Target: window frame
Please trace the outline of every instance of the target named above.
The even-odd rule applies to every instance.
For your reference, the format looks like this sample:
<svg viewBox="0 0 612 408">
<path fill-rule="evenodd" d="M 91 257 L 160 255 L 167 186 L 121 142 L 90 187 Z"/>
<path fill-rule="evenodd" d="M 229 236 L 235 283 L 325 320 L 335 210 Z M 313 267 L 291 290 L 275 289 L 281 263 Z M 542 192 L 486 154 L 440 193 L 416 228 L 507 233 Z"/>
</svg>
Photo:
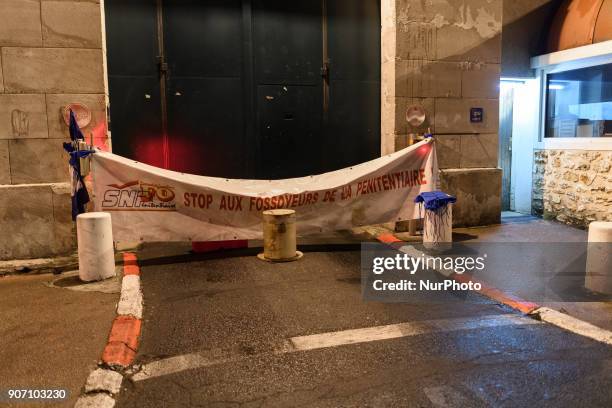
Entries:
<svg viewBox="0 0 612 408">
<path fill-rule="evenodd" d="M 608 64 L 612 63 L 612 40 L 604 42 L 543 55 L 532 58 L 531 64 L 535 71 L 539 86 L 539 96 L 540 100 L 539 107 L 538 139 L 535 148 L 541 149 L 588 150 L 612 150 L 612 138 L 581 138 L 571 137 L 565 138 L 559 137 L 545 138 L 546 124 L 546 117 L 548 98 L 548 75 L 562 72 Z"/>
</svg>

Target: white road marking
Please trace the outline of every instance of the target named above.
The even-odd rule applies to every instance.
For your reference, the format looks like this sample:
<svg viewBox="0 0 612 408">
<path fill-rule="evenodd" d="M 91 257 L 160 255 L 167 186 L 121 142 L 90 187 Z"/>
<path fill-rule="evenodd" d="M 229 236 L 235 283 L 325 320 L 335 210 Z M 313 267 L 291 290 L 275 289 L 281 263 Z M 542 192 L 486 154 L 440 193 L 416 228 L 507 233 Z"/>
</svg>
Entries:
<svg viewBox="0 0 612 408">
<path fill-rule="evenodd" d="M 106 394 L 102 393 L 97 394 L 81 396 L 77 401 L 74 408 L 113 408 L 115 404 L 115 400 L 110 396 Z"/>
<path fill-rule="evenodd" d="M 224 353 L 218 350 L 201 352 L 182 355 L 168 358 L 152 362 L 142 366 L 141 370 L 136 373 L 132 376 L 132 380 L 136 381 L 140 381 L 148 379 L 172 374 L 188 370 L 210 366 L 232 361 L 237 361 L 248 356 L 236 354 L 232 356 Z"/>
<path fill-rule="evenodd" d="M 477 317 L 432 320 L 427 321 L 403 323 L 374 327 L 296 337 L 289 339 L 296 351 L 302 351 L 375 341 L 412 336 L 429 333 L 444 332 L 503 326 L 533 324 L 538 322 L 532 319 L 520 316 L 506 314 Z"/>
<path fill-rule="evenodd" d="M 497 314 L 485 316 L 422 321 L 348 330 L 303 336 L 294 337 L 282 343 L 277 352 L 268 354 L 281 354 L 341 346 L 413 336 L 424 334 L 505 326 L 541 324 L 537 320 L 522 316 L 507 314 Z M 132 380 L 141 381 L 184 371 L 206 367 L 224 363 L 242 360 L 254 356 L 220 350 L 212 350 L 172 357 L 148 363 L 132 376 Z"/>
<path fill-rule="evenodd" d="M 532 312 L 531 315 L 537 315 L 543 321 L 557 326 L 573 333 L 610 345 L 612 345 L 612 332 L 593 325 L 571 316 L 546 307 L 542 307 Z"/>
<path fill-rule="evenodd" d="M 123 377 L 119 372 L 99 368 L 91 372 L 86 382 L 85 389 L 85 393 L 100 392 L 107 392 L 113 394 L 119 394 Z"/>
<path fill-rule="evenodd" d="M 117 309 L 117 315 L 130 315 L 136 318 L 142 319 L 143 301 L 142 292 L 140 288 L 140 277 L 137 275 L 128 275 L 123 277 L 120 299 Z"/>
<path fill-rule="evenodd" d="M 612 332 L 599 327 L 569 315 L 547 307 L 542 307 L 531 312 L 531 316 L 537 316 L 543 321 L 557 326 L 573 333 L 599 341 L 612 346 Z M 413 257 L 425 256 L 426 259 L 431 257 L 424 255 L 412 245 L 405 245 L 399 248 L 399 251 Z M 451 269 L 435 270 L 447 278 L 455 272 Z"/>
</svg>

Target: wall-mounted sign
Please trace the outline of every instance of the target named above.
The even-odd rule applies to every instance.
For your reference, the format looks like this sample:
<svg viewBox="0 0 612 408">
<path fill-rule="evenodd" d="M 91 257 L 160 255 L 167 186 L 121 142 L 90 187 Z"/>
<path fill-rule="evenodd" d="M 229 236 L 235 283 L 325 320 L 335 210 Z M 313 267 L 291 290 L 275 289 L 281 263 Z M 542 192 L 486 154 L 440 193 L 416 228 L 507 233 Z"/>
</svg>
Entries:
<svg viewBox="0 0 612 408">
<path fill-rule="evenodd" d="M 91 111 L 86 105 L 79 103 L 72 103 L 65 106 L 62 113 L 66 125 L 69 125 L 70 121 L 70 109 L 74 112 L 78 125 L 81 129 L 86 127 L 90 124 L 92 116 Z"/>
<path fill-rule="evenodd" d="M 484 113 L 484 109 L 479 107 L 475 108 L 471 108 L 470 111 L 470 122 L 473 123 L 479 123 L 483 122 Z"/>
<path fill-rule="evenodd" d="M 422 125 L 425 121 L 426 117 L 426 113 L 423 107 L 419 105 L 412 105 L 407 108 L 406 115 L 406 119 L 409 124 L 413 127 L 418 127 Z"/>
</svg>

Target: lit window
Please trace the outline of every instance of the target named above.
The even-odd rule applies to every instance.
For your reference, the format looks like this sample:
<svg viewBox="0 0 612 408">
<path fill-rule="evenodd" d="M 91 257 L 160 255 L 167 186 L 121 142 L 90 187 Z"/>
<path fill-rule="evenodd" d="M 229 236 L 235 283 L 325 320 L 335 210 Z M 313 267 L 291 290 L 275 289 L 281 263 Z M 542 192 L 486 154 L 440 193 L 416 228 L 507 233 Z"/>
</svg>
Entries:
<svg viewBox="0 0 612 408">
<path fill-rule="evenodd" d="M 547 101 L 546 124 L 546 137 L 612 137 L 612 64 L 591 67 L 551 74 L 547 75 Z"/>
</svg>

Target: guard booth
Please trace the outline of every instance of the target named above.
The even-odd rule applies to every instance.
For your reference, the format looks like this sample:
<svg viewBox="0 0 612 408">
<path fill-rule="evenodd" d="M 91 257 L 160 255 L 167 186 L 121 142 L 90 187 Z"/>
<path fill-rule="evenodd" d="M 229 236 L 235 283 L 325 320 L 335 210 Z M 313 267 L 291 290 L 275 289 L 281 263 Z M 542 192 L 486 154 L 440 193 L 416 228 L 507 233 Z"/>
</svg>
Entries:
<svg viewBox="0 0 612 408">
<path fill-rule="evenodd" d="M 110 103 L 110 123 L 114 153 L 153 165 L 182 172 L 220 177 L 274 179 L 302 176 L 338 169 L 373 159 L 380 155 L 380 0 L 105 0 L 105 12 Z"/>
</svg>

